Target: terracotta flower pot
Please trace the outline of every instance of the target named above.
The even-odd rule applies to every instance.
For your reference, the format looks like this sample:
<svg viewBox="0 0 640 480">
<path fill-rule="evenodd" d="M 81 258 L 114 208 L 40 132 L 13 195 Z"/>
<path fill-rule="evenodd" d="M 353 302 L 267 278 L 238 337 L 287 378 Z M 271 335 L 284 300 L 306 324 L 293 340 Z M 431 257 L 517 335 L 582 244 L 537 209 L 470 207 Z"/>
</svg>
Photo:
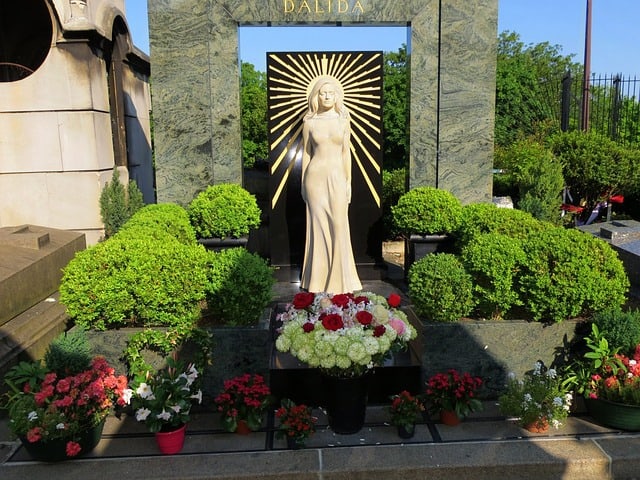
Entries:
<svg viewBox="0 0 640 480">
<path fill-rule="evenodd" d="M 446 410 L 442 410 L 440 413 L 440 422 L 445 425 L 451 426 L 455 426 L 460 424 L 461 420 L 455 411 Z"/>
<path fill-rule="evenodd" d="M 544 433 L 549 429 L 549 425 L 548 420 L 543 418 L 544 419 L 539 419 L 535 421 L 525 425 L 524 428 L 528 431 L 534 433 Z"/>
<path fill-rule="evenodd" d="M 247 435 L 251 433 L 251 430 L 246 420 L 238 420 L 237 425 L 237 429 L 236 427 L 235 433 L 242 435 Z"/>
</svg>

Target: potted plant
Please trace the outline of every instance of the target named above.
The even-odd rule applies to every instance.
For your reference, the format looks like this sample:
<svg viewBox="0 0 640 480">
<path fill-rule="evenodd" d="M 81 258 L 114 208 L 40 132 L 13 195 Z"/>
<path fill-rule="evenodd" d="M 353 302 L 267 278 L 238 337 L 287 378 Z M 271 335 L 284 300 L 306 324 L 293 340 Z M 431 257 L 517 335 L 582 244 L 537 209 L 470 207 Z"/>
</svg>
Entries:
<svg viewBox="0 0 640 480">
<path fill-rule="evenodd" d="M 291 400 L 286 398 L 281 400 L 281 406 L 276 410 L 275 415 L 280 423 L 276 435 L 279 438 L 285 438 L 289 448 L 296 449 L 303 447 L 309 437 L 315 433 L 315 425 L 318 419 L 313 416 L 311 408 L 303 404 L 297 405 Z"/>
<path fill-rule="evenodd" d="M 265 382 L 263 376 L 256 374 L 244 374 L 225 381 L 223 391 L 214 399 L 221 416 L 221 422 L 226 431 L 246 434 L 260 429 L 268 407 L 272 400 L 269 387 Z"/>
<path fill-rule="evenodd" d="M 194 400 L 202 403 L 202 392 L 197 385 L 198 371 L 192 363 L 185 367 L 174 355 L 166 358 L 167 366 L 153 373 L 148 372 L 143 376 L 137 378 L 133 384 L 135 390 L 132 400 L 136 420 L 145 423 L 150 432 L 155 433 L 156 439 L 161 452 L 165 454 L 177 453 L 183 448 L 186 426 L 190 418 L 190 412 Z"/>
<path fill-rule="evenodd" d="M 8 412 L 10 430 L 18 437 L 29 454 L 37 460 L 48 461 L 57 461 L 85 454 L 93 449 L 99 442 L 106 417 L 116 407 L 121 407 L 129 403 L 131 393 L 125 376 L 117 376 L 112 368 L 103 357 L 97 356 L 81 369 L 64 369 L 68 372 L 60 374 L 60 370 L 40 361 L 20 362 L 7 372 L 4 379 L 10 389 L 5 406 Z"/>
<path fill-rule="evenodd" d="M 424 406 L 421 399 L 417 396 L 412 395 L 409 391 L 404 390 L 397 394 L 392 396 L 389 411 L 391 419 L 391 424 L 397 427 L 398 431 L 398 435 L 402 438 L 411 438 L 415 432 L 415 425 L 422 416 L 424 410 Z"/>
<path fill-rule="evenodd" d="M 591 334 L 585 338 L 588 351 L 584 354 L 584 358 L 572 366 L 565 382 L 576 388 L 577 393 L 584 395 L 585 404 L 590 414 L 597 422 L 610 427 L 633 431 L 640 431 L 640 344 L 636 346 L 630 354 L 619 353 L 619 348 L 612 348 L 607 339 L 594 322 Z"/>
<path fill-rule="evenodd" d="M 473 376 L 468 372 L 460 373 L 454 369 L 450 369 L 446 372 L 440 372 L 428 378 L 425 399 L 429 404 L 428 408 L 430 413 L 439 415 L 442 423 L 449 425 L 457 425 L 460 421 L 471 413 L 482 409 L 482 403 L 477 397 L 477 393 L 483 382 L 482 378 Z"/>
<path fill-rule="evenodd" d="M 391 208 L 395 225 L 405 239 L 405 271 L 408 271 L 413 262 L 430 253 L 445 251 L 449 252 L 452 248 L 450 234 L 458 227 L 462 213 L 462 204 L 451 192 L 437 188 L 425 186 L 414 188 L 401 195 L 396 205 Z"/>
<path fill-rule="evenodd" d="M 388 299 L 370 292 L 364 292 L 357 295 L 301 292 L 295 295 L 292 302 L 276 317 L 279 324 L 276 346 L 278 351 L 288 353 L 312 367 L 320 370 L 330 426 L 335 433 L 355 433 L 363 427 L 367 398 L 368 373 L 376 366 L 380 366 L 392 353 L 407 348 L 407 343 L 417 337 L 417 332 L 408 320 L 406 314 L 399 309 L 400 295 L 391 294 Z"/>
<path fill-rule="evenodd" d="M 245 246 L 251 229 L 257 228 L 260 224 L 261 211 L 254 196 L 238 184 L 224 183 L 210 186 L 196 196 L 187 207 L 189 217 L 200 243 L 211 249 L 217 250 L 229 246 Z"/>
<path fill-rule="evenodd" d="M 568 416 L 573 398 L 571 393 L 567 390 L 555 369 L 546 367 L 540 362 L 536 362 L 533 370 L 526 373 L 523 379 L 517 379 L 514 375 L 510 375 L 506 391 L 499 398 L 500 410 L 505 414 L 517 418 L 520 426 L 534 433 L 540 433 L 546 431 L 551 426 L 558 428 L 562 425 L 561 421 Z"/>
</svg>

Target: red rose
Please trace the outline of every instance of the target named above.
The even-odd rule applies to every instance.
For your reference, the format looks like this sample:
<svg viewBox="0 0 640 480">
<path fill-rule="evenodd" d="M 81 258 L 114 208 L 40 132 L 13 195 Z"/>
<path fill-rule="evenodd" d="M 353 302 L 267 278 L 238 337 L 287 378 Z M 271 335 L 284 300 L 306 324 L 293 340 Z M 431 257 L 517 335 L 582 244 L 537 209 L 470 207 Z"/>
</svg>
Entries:
<svg viewBox="0 0 640 480">
<path fill-rule="evenodd" d="M 386 331 L 386 329 L 384 325 L 379 325 L 374 328 L 373 335 L 375 337 L 380 337 L 384 335 Z"/>
<path fill-rule="evenodd" d="M 373 317 L 371 313 L 367 311 L 358 311 L 355 316 L 357 321 L 362 325 L 366 326 L 371 324 Z"/>
<path fill-rule="evenodd" d="M 315 294 L 308 292 L 298 292 L 294 297 L 292 302 L 294 307 L 299 310 L 306 308 L 312 304 L 315 298 Z"/>
<path fill-rule="evenodd" d="M 344 325 L 341 316 L 337 314 L 328 314 L 323 316 L 321 321 L 323 326 L 326 330 L 335 331 L 341 329 Z"/>
<path fill-rule="evenodd" d="M 314 324 L 310 322 L 305 322 L 307 323 L 303 324 L 303 330 L 305 333 L 309 333 L 313 331 L 314 329 Z"/>
<path fill-rule="evenodd" d="M 342 308 L 346 307 L 351 299 L 352 296 L 347 294 L 338 294 L 333 296 L 332 301 L 333 304 L 341 308 Z"/>
<path fill-rule="evenodd" d="M 353 299 L 355 300 L 353 300 L 356 305 L 360 303 L 368 304 L 369 302 L 369 300 L 367 296 L 361 295 L 363 296 L 358 296 Z"/>
<path fill-rule="evenodd" d="M 395 293 L 391 293 L 387 299 L 388 305 L 394 308 L 398 307 L 401 303 L 401 296 Z"/>
</svg>

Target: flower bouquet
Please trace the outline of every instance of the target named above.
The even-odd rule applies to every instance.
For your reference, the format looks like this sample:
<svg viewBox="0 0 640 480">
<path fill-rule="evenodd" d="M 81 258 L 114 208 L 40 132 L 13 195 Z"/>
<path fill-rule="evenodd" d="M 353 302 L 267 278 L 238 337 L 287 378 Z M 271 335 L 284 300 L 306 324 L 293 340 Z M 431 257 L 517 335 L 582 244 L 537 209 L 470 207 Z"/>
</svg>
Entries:
<svg viewBox="0 0 640 480">
<path fill-rule="evenodd" d="M 114 407 L 128 405 L 132 392 L 127 387 L 127 380 L 125 376 L 116 376 L 114 370 L 103 357 L 96 357 L 91 360 L 90 366 L 84 370 L 63 375 L 50 370 L 39 361 L 33 362 L 22 362 L 12 368 L 5 376 L 5 381 L 11 390 L 8 394 L 6 406 L 9 416 L 9 427 L 14 434 L 19 437 L 30 453 L 41 452 L 43 460 L 60 460 L 66 457 L 74 457 L 93 448 L 99 440 L 104 420 Z M 61 449 L 61 458 L 57 458 L 58 445 Z"/>
<path fill-rule="evenodd" d="M 417 337 L 417 332 L 408 320 L 406 314 L 397 308 L 400 303 L 400 295 L 392 294 L 388 299 L 370 292 L 363 292 L 358 295 L 348 294 L 308 293 L 303 292 L 295 295 L 292 302 L 277 318 L 282 324 L 276 342 L 276 349 L 281 352 L 288 352 L 311 367 L 319 368 L 326 374 L 337 377 L 357 377 L 383 362 L 392 352 L 406 348 L 408 342 Z"/>
<path fill-rule="evenodd" d="M 483 382 L 480 377 L 473 377 L 468 371 L 461 374 L 456 369 L 450 369 L 445 373 L 438 373 L 429 378 L 426 391 L 425 398 L 429 403 L 429 409 L 431 413 L 441 414 L 445 412 L 455 413 L 456 419 L 462 419 L 471 413 L 482 409 L 482 404 L 477 397 L 477 390 L 482 386 Z"/>
<path fill-rule="evenodd" d="M 311 408 L 303 404 L 297 406 L 291 399 L 283 399 L 281 402 L 281 407 L 276 410 L 275 415 L 280 422 L 276 435 L 279 438 L 286 438 L 288 443 L 296 447 L 303 446 L 308 438 L 315 433 L 315 425 L 318 419 L 312 415 Z"/>
<path fill-rule="evenodd" d="M 246 425 L 250 431 L 260 430 L 264 416 L 271 401 L 271 393 L 262 376 L 257 374 L 245 374 L 225 381 L 223 391 L 215 399 L 218 411 L 222 414 L 221 419 L 224 429 L 230 432 L 234 432 Z"/>
<path fill-rule="evenodd" d="M 550 425 L 556 428 L 562 425 L 561 421 L 568 416 L 572 401 L 572 394 L 563 386 L 562 382 L 555 369 L 551 368 L 547 369 L 541 362 L 536 362 L 533 371 L 527 372 L 522 380 L 517 379 L 511 374 L 509 379 L 506 392 L 499 399 L 500 409 L 504 414 L 517 417 L 520 425 L 530 431 L 539 432 L 545 431 Z"/>
<path fill-rule="evenodd" d="M 202 393 L 197 384 L 198 372 L 194 365 L 190 364 L 186 367 L 174 357 L 166 357 L 167 366 L 153 374 L 149 372 L 134 382 L 135 393 L 132 399 L 136 420 L 145 423 L 150 432 L 169 432 L 180 428 L 189 421 L 191 408 L 194 400 L 202 403 Z"/>
<path fill-rule="evenodd" d="M 409 391 L 403 390 L 398 394 L 391 397 L 392 404 L 388 407 L 391 419 L 391 424 L 396 426 L 401 437 L 406 438 L 413 436 L 415 425 L 422 416 L 424 410 L 424 406 L 420 398 L 411 394 Z"/>
</svg>

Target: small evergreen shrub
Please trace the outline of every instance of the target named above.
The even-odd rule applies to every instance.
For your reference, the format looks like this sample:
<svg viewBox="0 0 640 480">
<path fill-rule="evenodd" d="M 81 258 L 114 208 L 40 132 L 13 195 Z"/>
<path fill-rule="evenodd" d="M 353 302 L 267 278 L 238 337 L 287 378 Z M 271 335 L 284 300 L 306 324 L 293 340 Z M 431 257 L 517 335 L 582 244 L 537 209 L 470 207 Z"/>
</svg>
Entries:
<svg viewBox="0 0 640 480">
<path fill-rule="evenodd" d="M 561 223 L 560 210 L 562 202 L 561 194 L 565 184 L 564 182 L 562 165 L 552 152 L 539 143 L 532 140 L 521 140 L 506 148 L 501 156 L 503 164 L 508 171 L 518 189 L 518 197 L 515 202 L 519 209 L 528 212 L 535 218 L 557 224 Z"/>
<path fill-rule="evenodd" d="M 552 321 L 559 322 L 568 318 L 589 315 L 596 311 L 624 304 L 629 286 L 629 282 L 623 265 L 616 253 L 606 242 L 589 234 L 573 229 L 565 229 L 559 227 L 532 234 L 522 243 L 526 256 L 518 281 L 521 298 L 526 299 L 525 307 L 536 321 Z"/>
<path fill-rule="evenodd" d="M 60 300 L 67 308 L 68 314 L 83 328 L 101 330 L 112 328 L 139 326 L 167 326 L 190 325 L 197 321 L 200 311 L 200 301 L 204 299 L 206 281 L 206 250 L 200 245 L 185 245 L 168 236 L 158 239 L 139 230 L 139 235 L 118 235 L 78 253 L 64 269 L 60 287 Z"/>
<path fill-rule="evenodd" d="M 496 318 L 504 318 L 505 314 L 514 306 L 522 304 L 514 284 L 514 280 L 525 257 L 522 247 L 522 241 L 499 233 L 489 233 L 476 236 L 462 251 L 461 259 L 466 271 L 473 277 L 474 289 L 478 312 L 485 317 Z"/>
<path fill-rule="evenodd" d="M 640 310 L 636 309 L 634 310 L 624 311 L 618 305 L 595 313 L 592 320 L 598 327 L 603 336 L 607 339 L 609 346 L 613 349 L 619 348 L 621 353 L 628 354 L 632 353 L 640 342 Z"/>
<path fill-rule="evenodd" d="M 408 276 L 408 293 L 418 314 L 430 321 L 441 322 L 455 322 L 461 317 L 468 316 L 474 307 L 472 278 L 465 270 L 460 260 L 455 255 L 446 253 L 429 254 L 411 265 Z"/>
<path fill-rule="evenodd" d="M 237 184 L 219 184 L 208 187 L 194 198 L 188 207 L 189 218 L 198 238 L 220 238 L 231 237 L 238 238 L 249 234 L 250 230 L 260 225 L 261 210 L 258 206 L 255 196 Z"/>
<path fill-rule="evenodd" d="M 459 200 L 450 192 L 432 187 L 419 187 L 410 190 L 402 195 L 395 206 L 391 209 L 396 227 L 405 235 L 418 234 L 428 235 L 435 234 L 445 234 L 453 231 L 459 226 L 462 210 L 462 206 Z"/>
<path fill-rule="evenodd" d="M 130 181 L 126 190 L 120 181 L 118 170 L 114 168 L 111 182 L 107 182 L 101 193 L 99 201 L 101 218 L 103 222 L 105 231 L 105 239 L 113 236 L 143 204 L 142 195 L 135 182 Z"/>
<path fill-rule="evenodd" d="M 253 325 L 257 323 L 264 310 L 272 299 L 272 290 L 275 280 L 272 269 L 262 257 L 241 247 L 237 247 L 216 252 L 209 252 L 211 265 L 209 271 L 209 285 L 207 289 L 207 301 L 209 311 L 217 321 L 227 325 Z"/>
<path fill-rule="evenodd" d="M 63 377 L 75 375 L 89 368 L 93 357 L 91 346 L 84 331 L 79 329 L 72 331 L 64 332 L 55 338 L 48 346 L 43 357 L 45 364 L 49 370 L 55 372 L 58 376 Z"/>
<path fill-rule="evenodd" d="M 553 227 L 551 224 L 537 220 L 529 213 L 517 209 L 499 208 L 491 203 L 474 203 L 463 207 L 459 226 L 453 234 L 457 251 L 461 251 L 473 238 L 481 234 L 490 233 L 500 233 L 516 239 L 526 239 L 531 233 L 542 231 Z"/>
<path fill-rule="evenodd" d="M 119 234 L 121 235 L 125 234 L 140 235 L 139 230 L 145 230 L 145 234 L 158 237 L 159 238 L 166 235 L 170 235 L 182 243 L 187 245 L 196 243 L 196 238 L 194 230 L 190 222 L 186 209 L 174 203 L 162 203 L 160 204 L 150 204 L 137 211 L 121 228 Z"/>
</svg>

